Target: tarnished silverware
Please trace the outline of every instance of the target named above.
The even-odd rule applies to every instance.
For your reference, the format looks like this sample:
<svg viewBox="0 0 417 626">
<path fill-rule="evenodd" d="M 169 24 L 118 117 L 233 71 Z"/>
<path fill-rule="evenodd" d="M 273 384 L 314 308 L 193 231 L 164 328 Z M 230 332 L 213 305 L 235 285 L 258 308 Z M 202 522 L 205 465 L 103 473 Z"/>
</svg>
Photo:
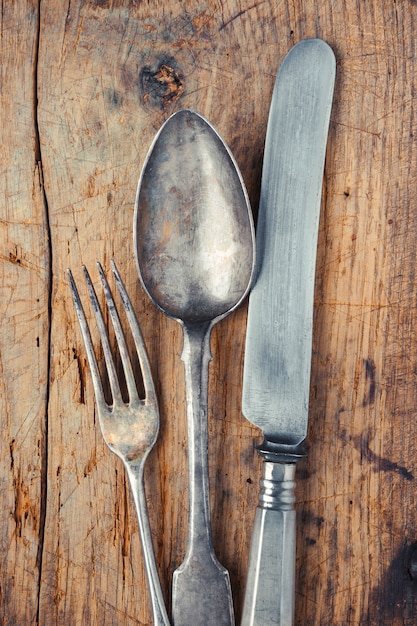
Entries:
<svg viewBox="0 0 417 626">
<path fill-rule="evenodd" d="M 331 48 L 322 40 L 310 39 L 299 42 L 288 54 L 281 65 L 275 84 L 267 129 L 257 232 L 257 260 L 255 284 L 250 294 L 243 381 L 243 414 L 254 424 L 263 430 L 264 440 L 258 449 L 265 462 L 261 493 L 255 519 L 242 621 L 242 626 L 292 626 L 294 602 L 295 542 L 294 480 L 295 464 L 304 454 L 304 443 L 307 433 L 312 341 L 312 326 L 316 254 L 323 172 L 335 74 L 335 59 Z"/>
<path fill-rule="evenodd" d="M 85 267 L 83 268 L 88 291 L 101 339 L 112 397 L 112 403 L 108 404 L 105 398 L 103 386 L 87 321 L 76 285 L 70 270 L 68 274 L 74 304 L 81 330 L 92 378 L 101 430 L 106 444 L 122 461 L 129 479 L 137 515 L 146 571 L 150 592 L 154 624 L 158 626 L 169 626 L 169 622 L 156 566 L 151 533 L 149 524 L 143 478 L 144 463 L 156 440 L 159 428 L 159 415 L 156 396 L 145 346 L 139 326 L 128 295 L 114 263 L 111 264 L 115 280 L 131 331 L 140 364 L 146 398 L 140 398 L 122 327 L 109 285 L 100 263 L 98 268 L 123 367 L 128 395 L 128 401 L 124 402 L 103 316 L 92 282 Z"/>
<path fill-rule="evenodd" d="M 241 175 L 229 150 L 212 126 L 200 115 L 190 110 L 183 110 L 172 115 L 159 131 L 148 154 L 139 182 L 135 208 L 134 228 L 136 257 L 141 281 L 150 298 L 165 314 L 177 320 L 183 328 L 184 342 L 182 357 L 185 366 L 187 407 L 189 474 L 189 511 L 188 544 L 184 561 L 174 573 L 172 599 L 174 626 L 229 626 L 234 624 L 233 606 L 228 572 L 215 557 L 210 523 L 207 426 L 208 364 L 211 358 L 209 343 L 212 326 L 236 308 L 247 294 L 254 266 L 254 234 L 250 206 Z"/>
</svg>

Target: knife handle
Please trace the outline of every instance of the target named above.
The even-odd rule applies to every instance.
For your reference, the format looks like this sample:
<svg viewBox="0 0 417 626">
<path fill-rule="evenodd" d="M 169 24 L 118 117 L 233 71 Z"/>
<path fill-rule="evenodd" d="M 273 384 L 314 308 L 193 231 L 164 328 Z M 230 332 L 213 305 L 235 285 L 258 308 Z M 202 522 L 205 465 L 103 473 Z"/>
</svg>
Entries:
<svg viewBox="0 0 417 626">
<path fill-rule="evenodd" d="M 294 503 L 295 499 L 293 491 L 295 486 L 295 462 L 278 462 L 264 461 L 264 469 L 258 506 L 256 510 L 249 561 L 248 572 L 241 626 L 292 626 L 294 617 L 295 561 L 296 531 Z"/>
</svg>

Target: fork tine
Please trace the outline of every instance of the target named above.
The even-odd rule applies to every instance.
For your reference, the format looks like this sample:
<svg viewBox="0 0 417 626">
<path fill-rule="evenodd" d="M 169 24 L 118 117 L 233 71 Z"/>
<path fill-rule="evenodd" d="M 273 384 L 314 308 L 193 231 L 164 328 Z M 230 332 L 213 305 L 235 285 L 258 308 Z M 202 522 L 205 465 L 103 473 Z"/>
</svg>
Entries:
<svg viewBox="0 0 417 626">
<path fill-rule="evenodd" d="M 131 301 L 122 281 L 114 260 L 112 260 L 111 265 L 119 293 L 124 307 L 134 341 L 140 364 L 145 393 L 145 402 L 148 404 L 156 404 L 156 395 L 150 366 L 146 348 L 138 321 L 133 309 Z"/>
<path fill-rule="evenodd" d="M 91 280 L 87 268 L 83 265 L 83 270 L 91 303 L 94 313 L 102 344 L 112 396 L 113 400 L 113 405 L 122 402 L 122 396 L 112 354 L 106 326 L 104 321 L 102 312 Z"/>
<path fill-rule="evenodd" d="M 79 323 L 84 344 L 90 369 L 92 378 L 93 386 L 96 398 L 97 405 L 102 406 L 105 402 L 103 389 L 97 361 L 92 342 L 91 335 L 77 287 L 70 269 L 67 269 L 67 273 L 70 285 L 74 306 Z"/>
<path fill-rule="evenodd" d="M 97 265 L 102 283 L 107 305 L 110 315 L 115 334 L 124 371 L 128 394 L 130 403 L 134 403 L 138 401 L 139 397 L 136 383 L 127 346 L 120 320 L 108 282 L 106 278 L 101 264 L 98 261 Z"/>
</svg>

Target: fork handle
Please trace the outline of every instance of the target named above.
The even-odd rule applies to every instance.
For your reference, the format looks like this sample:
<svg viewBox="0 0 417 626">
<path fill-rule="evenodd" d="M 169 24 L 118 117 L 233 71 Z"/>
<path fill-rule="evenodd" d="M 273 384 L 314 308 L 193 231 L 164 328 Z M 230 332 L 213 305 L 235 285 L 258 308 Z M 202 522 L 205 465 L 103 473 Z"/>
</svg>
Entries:
<svg viewBox="0 0 417 626">
<path fill-rule="evenodd" d="M 256 510 L 251 546 L 244 603 L 241 626 L 292 626 L 294 610 L 296 529 L 293 491 L 294 487 L 295 463 L 276 462 L 264 461 L 264 471 L 259 498 L 259 504 Z"/>
<path fill-rule="evenodd" d="M 152 538 L 149 521 L 143 477 L 144 466 L 142 462 L 138 464 L 132 463 L 124 463 L 129 478 L 137 516 L 146 572 L 150 594 L 154 626 L 170 626 L 170 622 L 167 613 L 156 564 Z"/>
</svg>

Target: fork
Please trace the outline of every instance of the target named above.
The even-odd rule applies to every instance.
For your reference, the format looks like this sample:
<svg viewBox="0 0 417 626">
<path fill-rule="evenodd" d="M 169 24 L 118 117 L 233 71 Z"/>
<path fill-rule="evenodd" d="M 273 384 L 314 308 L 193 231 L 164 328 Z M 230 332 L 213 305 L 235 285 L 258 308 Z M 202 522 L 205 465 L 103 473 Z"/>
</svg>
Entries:
<svg viewBox="0 0 417 626">
<path fill-rule="evenodd" d="M 98 269 L 124 372 L 128 401 L 123 399 L 119 380 L 102 311 L 87 269 L 83 265 L 83 271 L 103 350 L 112 399 L 111 404 L 106 401 L 101 377 L 88 324 L 74 278 L 69 268 L 67 271 L 71 290 L 91 373 L 102 435 L 107 445 L 123 462 L 131 487 L 137 516 L 146 572 L 150 594 L 154 625 L 159 626 L 170 626 L 157 570 L 149 522 L 143 478 L 145 461 L 156 440 L 159 428 L 159 414 L 156 396 L 147 354 L 140 328 L 130 300 L 113 260 L 111 264 L 115 281 L 130 328 L 139 360 L 143 382 L 145 398 L 140 398 L 123 330 L 115 303 L 101 264 L 97 263 Z"/>
</svg>

